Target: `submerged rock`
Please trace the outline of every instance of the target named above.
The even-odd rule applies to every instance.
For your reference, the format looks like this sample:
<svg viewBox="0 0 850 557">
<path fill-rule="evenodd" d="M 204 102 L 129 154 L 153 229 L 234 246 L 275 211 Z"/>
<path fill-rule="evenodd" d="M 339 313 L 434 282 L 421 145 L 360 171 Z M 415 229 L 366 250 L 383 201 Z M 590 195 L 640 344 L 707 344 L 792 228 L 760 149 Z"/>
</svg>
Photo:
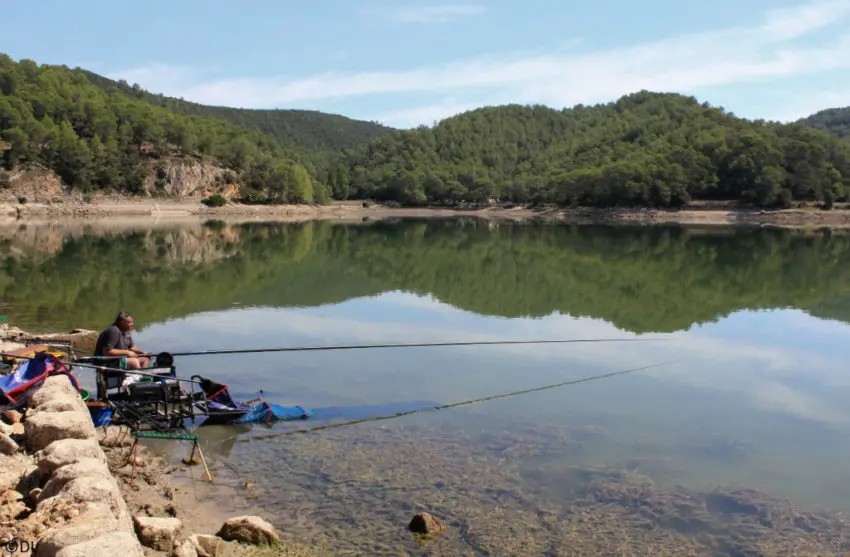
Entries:
<svg viewBox="0 0 850 557">
<path fill-rule="evenodd" d="M 255 516 L 241 516 L 228 519 L 222 526 L 217 534 L 221 538 L 228 541 L 236 541 L 255 544 L 257 545 L 278 543 L 280 539 L 275 529 L 271 524 L 259 517 Z"/>
<path fill-rule="evenodd" d="M 421 513 L 414 516 L 410 522 L 408 527 L 412 532 L 425 535 L 433 535 L 442 532 L 445 527 L 442 521 L 438 518 L 434 517 L 428 513 Z"/>
</svg>

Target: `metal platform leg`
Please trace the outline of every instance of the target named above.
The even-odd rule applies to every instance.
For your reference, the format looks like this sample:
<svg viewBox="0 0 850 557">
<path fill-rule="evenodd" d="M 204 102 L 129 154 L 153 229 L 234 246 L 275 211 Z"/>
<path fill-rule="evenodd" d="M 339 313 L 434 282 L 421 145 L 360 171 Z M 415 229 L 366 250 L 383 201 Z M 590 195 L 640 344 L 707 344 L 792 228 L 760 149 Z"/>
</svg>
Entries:
<svg viewBox="0 0 850 557">
<path fill-rule="evenodd" d="M 139 437 L 148 438 L 170 439 L 179 440 L 188 440 L 193 441 L 192 451 L 189 456 L 190 462 L 194 455 L 195 451 L 197 450 L 201 459 L 208 481 L 212 483 L 213 479 L 207 465 L 196 435 L 190 434 L 168 433 L 162 433 L 146 431 L 136 431 L 134 435 L 136 439 L 133 446 L 133 451 L 135 452 Z M 135 459 L 133 460 L 134 466 L 134 475 L 135 473 Z"/>
</svg>

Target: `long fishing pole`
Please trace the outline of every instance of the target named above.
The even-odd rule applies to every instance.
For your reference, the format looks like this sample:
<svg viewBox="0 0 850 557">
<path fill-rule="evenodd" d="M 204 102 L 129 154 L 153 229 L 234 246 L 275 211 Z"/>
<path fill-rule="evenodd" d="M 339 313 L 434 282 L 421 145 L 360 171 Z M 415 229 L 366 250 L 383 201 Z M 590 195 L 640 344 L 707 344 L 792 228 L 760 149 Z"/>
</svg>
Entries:
<svg viewBox="0 0 850 557">
<path fill-rule="evenodd" d="M 75 367 L 80 367 L 118 373 L 126 375 L 138 375 L 147 377 L 151 377 L 159 379 L 169 379 L 189 383 L 202 384 L 201 382 L 190 379 L 185 379 L 175 376 L 167 375 L 163 373 L 158 374 L 146 372 L 141 370 L 127 370 L 116 368 L 106 367 L 102 365 L 89 364 L 78 362 L 67 362 L 58 358 L 54 358 L 65 366 L 70 368 Z M 38 359 L 37 357 L 26 356 L 17 354 L 12 354 L 0 352 L 0 357 L 4 357 L 28 360 L 32 361 Z M 115 359 L 114 356 L 107 359 Z"/>
<path fill-rule="evenodd" d="M 432 347 L 461 346 L 490 345 L 513 345 L 536 344 L 573 343 L 635 342 L 666 341 L 670 339 L 622 338 L 611 338 L 609 339 L 574 339 L 552 340 L 511 340 L 489 341 L 447 342 L 355 345 L 283 347 L 271 348 L 241 349 L 227 349 L 179 352 L 169 352 L 173 356 L 188 356 L 255 353 L 280 352 L 349 350 L 356 349 Z"/>
<path fill-rule="evenodd" d="M 293 435 L 304 434 L 322 430 L 332 429 L 373 422 L 388 420 L 424 412 L 448 409 L 536 392 L 614 377 L 626 375 L 671 364 L 676 361 L 667 361 L 661 363 L 585 377 L 544 386 L 468 400 L 440 405 L 424 407 L 407 411 L 373 417 L 322 425 L 309 428 L 302 428 L 262 435 L 237 440 L 237 442 L 249 442 Z M 233 437 L 224 440 L 230 441 Z"/>
</svg>

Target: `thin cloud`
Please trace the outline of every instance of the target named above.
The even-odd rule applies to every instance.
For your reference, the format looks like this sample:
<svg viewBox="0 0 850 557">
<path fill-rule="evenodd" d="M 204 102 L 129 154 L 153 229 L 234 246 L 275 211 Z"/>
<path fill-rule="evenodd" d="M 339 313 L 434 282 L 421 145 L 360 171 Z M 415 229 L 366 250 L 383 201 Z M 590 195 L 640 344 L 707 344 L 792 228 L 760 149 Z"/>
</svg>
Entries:
<svg viewBox="0 0 850 557">
<path fill-rule="evenodd" d="M 393 19 L 399 22 L 406 23 L 439 23 L 451 21 L 466 17 L 482 14 L 486 11 L 486 7 L 479 5 L 431 5 L 427 6 L 406 6 L 396 11 L 393 15 Z"/>
<path fill-rule="evenodd" d="M 183 83 L 162 92 L 207 104 L 255 108 L 283 107 L 305 102 L 315 107 L 323 102 L 347 100 L 383 95 L 426 94 L 436 97 L 428 106 L 400 107 L 388 115 L 364 113 L 349 115 L 367 119 L 380 118 L 391 125 L 431 124 L 434 119 L 450 116 L 452 110 L 485 104 L 538 103 L 558 107 L 611 101 L 622 95 L 644 89 L 687 93 L 706 88 L 833 72 L 850 67 L 850 33 L 827 33 L 829 27 L 845 26 L 850 18 L 850 0 L 832 0 L 811 2 L 766 13 L 761 23 L 669 38 L 614 49 L 585 52 L 558 52 L 548 55 L 517 54 L 510 57 L 489 57 L 455 61 L 442 65 L 399 71 L 331 72 L 293 79 L 271 78 L 247 78 L 219 80 L 187 86 Z M 158 76 L 169 74 L 160 68 Z M 134 75 L 145 75 L 134 69 Z"/>
</svg>

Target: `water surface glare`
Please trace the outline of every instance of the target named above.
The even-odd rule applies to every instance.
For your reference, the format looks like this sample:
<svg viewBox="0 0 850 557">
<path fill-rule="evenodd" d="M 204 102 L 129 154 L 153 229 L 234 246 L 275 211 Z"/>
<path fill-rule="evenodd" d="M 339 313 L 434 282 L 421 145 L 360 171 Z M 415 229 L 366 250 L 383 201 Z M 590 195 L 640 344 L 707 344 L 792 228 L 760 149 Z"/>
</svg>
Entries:
<svg viewBox="0 0 850 557">
<path fill-rule="evenodd" d="M 182 357 L 176 362 L 182 376 L 199 374 L 227 383 L 238 398 L 253 398 L 261 388 L 268 401 L 306 405 L 318 413 L 311 421 L 202 431 L 211 466 L 256 485 L 255 499 L 295 539 L 334 549 L 334 554 L 398 555 L 442 550 L 452 554 L 553 554 L 577 543 L 561 519 L 591 476 L 622 473 L 651 480 L 660 490 L 680 485 L 707 492 L 719 486 L 749 487 L 803 506 L 850 512 L 850 417 L 845 353 L 850 336 L 850 238 L 838 234 L 750 230 L 492 225 L 471 221 L 406 221 L 355 226 L 326 223 L 229 225 L 221 223 L 103 232 L 26 227 L 2 230 L 5 259 L 1 281 L 8 320 L 26 329 L 103 328 L 121 308 L 136 315 L 138 344 L 149 349 L 174 351 L 288 346 L 587 338 L 642 338 L 664 342 L 419 348 Z M 663 362 L 670 364 L 631 374 L 460 407 L 297 435 L 268 434 L 508 393 Z M 420 510 L 444 517 L 451 528 L 442 540 L 420 546 L 403 527 Z M 132 253 L 139 264 L 131 269 L 118 263 Z"/>
</svg>

